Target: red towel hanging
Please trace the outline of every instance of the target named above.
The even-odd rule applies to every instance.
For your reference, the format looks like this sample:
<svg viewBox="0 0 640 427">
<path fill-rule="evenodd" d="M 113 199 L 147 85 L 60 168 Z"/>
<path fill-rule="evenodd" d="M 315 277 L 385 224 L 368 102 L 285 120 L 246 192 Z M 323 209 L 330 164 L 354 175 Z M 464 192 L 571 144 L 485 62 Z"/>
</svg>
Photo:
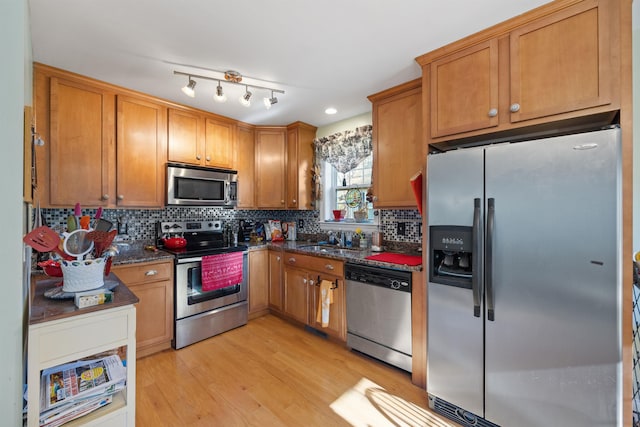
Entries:
<svg viewBox="0 0 640 427">
<path fill-rule="evenodd" d="M 201 264 L 201 285 L 203 291 L 211 291 L 235 285 L 243 281 L 243 252 L 234 252 L 217 255 L 203 256 Z"/>
</svg>

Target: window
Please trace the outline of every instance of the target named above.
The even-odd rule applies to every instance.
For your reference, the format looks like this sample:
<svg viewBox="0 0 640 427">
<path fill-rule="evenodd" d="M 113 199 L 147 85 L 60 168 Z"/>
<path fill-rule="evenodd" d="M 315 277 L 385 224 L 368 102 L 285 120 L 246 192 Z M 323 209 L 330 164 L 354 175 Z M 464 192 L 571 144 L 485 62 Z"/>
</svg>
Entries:
<svg viewBox="0 0 640 427">
<path fill-rule="evenodd" d="M 366 194 L 371 185 L 372 179 L 372 155 L 368 155 L 357 167 L 346 173 L 339 173 L 329 162 L 324 162 L 323 166 L 324 172 L 324 184 L 325 191 L 323 196 L 325 220 L 333 220 L 332 210 L 345 210 L 345 220 L 348 222 L 354 221 L 354 212 L 361 210 L 366 211 L 366 218 L 368 222 L 375 220 L 373 204 L 366 200 Z"/>
</svg>

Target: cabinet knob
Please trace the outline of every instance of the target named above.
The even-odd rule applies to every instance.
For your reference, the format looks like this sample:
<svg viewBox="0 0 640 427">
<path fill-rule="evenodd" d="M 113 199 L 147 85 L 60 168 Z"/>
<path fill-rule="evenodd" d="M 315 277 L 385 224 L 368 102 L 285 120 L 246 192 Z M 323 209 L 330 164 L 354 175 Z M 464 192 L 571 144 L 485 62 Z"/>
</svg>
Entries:
<svg viewBox="0 0 640 427">
<path fill-rule="evenodd" d="M 306 278 L 304 279 L 303 280 L 303 284 L 307 284 L 307 282 L 308 282 Z"/>
<path fill-rule="evenodd" d="M 325 265 L 325 268 L 329 270 L 334 270 L 334 266 L 330 264 L 326 264 L 328 265 Z"/>
<path fill-rule="evenodd" d="M 309 280 L 309 285 L 312 286 L 314 286 L 314 280 L 312 279 Z"/>
<path fill-rule="evenodd" d="M 277 256 L 276 259 L 278 262 L 281 260 L 280 256 Z"/>
<path fill-rule="evenodd" d="M 206 161 L 210 161 L 211 159 L 211 157 L 210 156 L 206 156 Z"/>
<path fill-rule="evenodd" d="M 196 160 L 201 160 L 201 156 L 200 155 L 196 155 Z"/>
<path fill-rule="evenodd" d="M 518 112 L 520 109 L 520 104 L 516 103 L 515 103 L 510 106 L 510 111 L 513 113 Z"/>
<path fill-rule="evenodd" d="M 103 194 L 101 198 L 101 199 L 106 201 L 107 200 L 109 199 L 109 195 L 107 194 Z"/>
<path fill-rule="evenodd" d="M 493 108 L 489 110 L 488 115 L 490 117 L 496 117 L 498 113 L 498 110 L 494 108 Z"/>
<path fill-rule="evenodd" d="M 296 261 L 297 260 L 293 257 L 292 257 L 288 259 L 288 262 L 291 263 L 295 263 Z"/>
<path fill-rule="evenodd" d="M 150 270 L 145 272 L 145 276 L 153 276 L 157 274 L 158 273 L 157 270 Z"/>
<path fill-rule="evenodd" d="M 297 203 L 296 199 L 292 199 L 292 203 L 294 204 Z"/>
<path fill-rule="evenodd" d="M 282 199 L 280 203 L 283 204 L 286 202 L 283 200 Z"/>
<path fill-rule="evenodd" d="M 121 201 L 122 200 L 124 199 L 124 195 L 121 194 L 117 196 L 117 199 Z"/>
</svg>

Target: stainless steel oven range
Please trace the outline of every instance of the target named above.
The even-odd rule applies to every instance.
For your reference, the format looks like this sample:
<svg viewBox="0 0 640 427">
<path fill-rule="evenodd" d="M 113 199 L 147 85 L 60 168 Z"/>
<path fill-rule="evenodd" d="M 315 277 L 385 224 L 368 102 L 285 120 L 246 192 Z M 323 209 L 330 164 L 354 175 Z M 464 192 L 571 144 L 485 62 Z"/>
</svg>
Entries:
<svg viewBox="0 0 640 427">
<path fill-rule="evenodd" d="M 247 246 L 228 244 L 224 238 L 221 221 L 161 222 L 156 224 L 157 247 L 175 255 L 174 286 L 174 301 L 175 317 L 173 347 L 178 349 L 229 330 L 246 324 L 248 320 L 247 289 L 248 283 Z M 203 257 L 225 254 L 232 252 L 242 252 L 242 280 L 230 286 L 210 291 L 203 290 L 201 278 Z M 177 236 L 186 238 L 186 247 L 178 249 L 170 249 L 163 246 L 163 239 Z"/>
</svg>

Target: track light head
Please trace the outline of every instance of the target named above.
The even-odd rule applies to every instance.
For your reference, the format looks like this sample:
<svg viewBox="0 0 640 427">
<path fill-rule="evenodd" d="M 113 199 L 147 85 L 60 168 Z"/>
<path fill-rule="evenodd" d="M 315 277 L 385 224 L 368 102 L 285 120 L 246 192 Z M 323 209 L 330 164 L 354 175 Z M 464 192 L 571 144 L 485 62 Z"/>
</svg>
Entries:
<svg viewBox="0 0 640 427">
<path fill-rule="evenodd" d="M 265 97 L 263 100 L 265 106 L 267 110 L 271 108 L 272 105 L 278 102 L 278 100 L 276 96 L 275 98 L 273 91 L 271 94 L 271 98 Z"/>
<path fill-rule="evenodd" d="M 223 89 L 220 83 L 220 81 L 218 81 L 218 85 L 216 89 L 216 92 L 214 96 L 214 100 L 221 103 L 225 102 L 227 99 L 226 95 L 224 94 Z"/>
<path fill-rule="evenodd" d="M 246 89 L 245 94 L 241 96 L 239 100 L 242 105 L 246 107 L 249 107 L 250 105 L 250 99 L 252 95 L 253 94 L 249 91 L 247 86 Z"/>
<path fill-rule="evenodd" d="M 182 88 L 183 93 L 192 98 L 195 97 L 195 91 L 196 81 L 192 80 L 190 76 L 189 75 L 189 80 L 187 85 Z"/>
</svg>

